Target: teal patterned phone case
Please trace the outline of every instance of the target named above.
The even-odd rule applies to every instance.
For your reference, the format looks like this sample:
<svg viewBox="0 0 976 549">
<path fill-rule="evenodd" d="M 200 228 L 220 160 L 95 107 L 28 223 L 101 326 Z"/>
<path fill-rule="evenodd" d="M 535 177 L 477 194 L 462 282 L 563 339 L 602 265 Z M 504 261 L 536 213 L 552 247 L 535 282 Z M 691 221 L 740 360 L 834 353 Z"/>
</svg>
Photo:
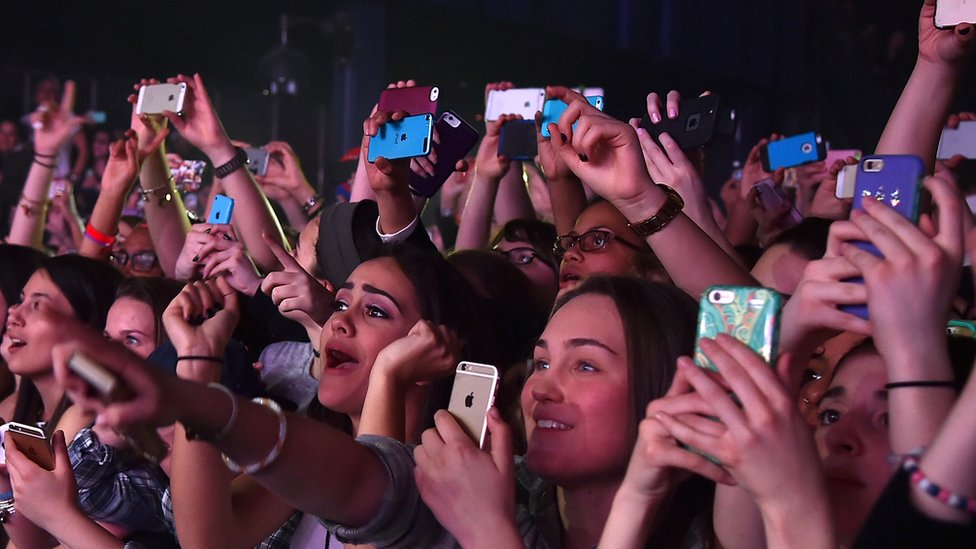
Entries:
<svg viewBox="0 0 976 549">
<path fill-rule="evenodd" d="M 774 290 L 758 287 L 724 286 L 713 286 L 706 290 L 701 296 L 694 360 L 698 366 L 713 371 L 718 371 L 701 350 L 699 342 L 702 338 L 713 338 L 722 333 L 728 334 L 750 347 L 771 364 L 776 359 L 778 340 L 778 320 L 782 304 L 782 299 L 779 293 Z"/>
</svg>

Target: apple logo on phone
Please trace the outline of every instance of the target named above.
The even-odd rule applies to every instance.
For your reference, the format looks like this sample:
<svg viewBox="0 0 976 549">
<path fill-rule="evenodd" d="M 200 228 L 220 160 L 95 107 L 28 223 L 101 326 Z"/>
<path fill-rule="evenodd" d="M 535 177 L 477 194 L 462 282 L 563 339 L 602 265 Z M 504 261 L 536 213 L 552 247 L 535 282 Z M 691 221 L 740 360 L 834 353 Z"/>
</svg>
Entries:
<svg viewBox="0 0 976 549">
<path fill-rule="evenodd" d="M 466 408 L 470 408 L 473 406 L 474 398 L 474 394 L 472 390 L 465 398 L 464 403 L 464 404 Z"/>
</svg>

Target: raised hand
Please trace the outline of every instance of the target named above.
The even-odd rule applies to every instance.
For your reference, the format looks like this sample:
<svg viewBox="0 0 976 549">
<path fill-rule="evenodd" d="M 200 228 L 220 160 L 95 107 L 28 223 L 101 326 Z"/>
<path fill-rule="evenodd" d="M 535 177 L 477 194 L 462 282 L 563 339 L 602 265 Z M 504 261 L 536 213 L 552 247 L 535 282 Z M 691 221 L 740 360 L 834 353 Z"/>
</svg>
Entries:
<svg viewBox="0 0 976 549">
<path fill-rule="evenodd" d="M 265 241 L 283 267 L 283 270 L 270 272 L 261 284 L 261 290 L 269 295 L 283 316 L 300 323 L 307 328 L 320 328 L 331 315 L 332 309 L 333 295 L 329 289 L 309 274 L 298 262 L 295 258 L 266 236 Z"/>
<path fill-rule="evenodd" d="M 814 194 L 809 211 L 809 216 L 836 220 L 847 219 L 849 215 L 853 200 L 836 198 L 837 181 L 838 175 L 843 168 L 848 165 L 856 165 L 857 161 L 852 157 L 836 161 L 828 169 L 826 177 L 822 179 Z"/>
<path fill-rule="evenodd" d="M 75 82 L 68 80 L 65 84 L 60 104 L 48 103 L 43 104 L 30 116 L 31 124 L 34 129 L 33 140 L 36 154 L 52 158 L 71 140 L 80 127 L 85 122 L 85 118 L 74 114 L 74 110 L 76 87 Z"/>
<path fill-rule="evenodd" d="M 778 183 L 782 183 L 785 172 L 785 170 L 781 168 L 772 173 L 765 171 L 762 164 L 761 157 L 761 152 L 762 148 L 772 141 L 779 140 L 781 136 L 774 133 L 768 138 L 761 139 L 750 151 L 743 167 L 741 183 L 739 187 L 740 195 L 744 201 L 747 199 L 749 193 L 754 185 L 763 179 L 772 178 Z"/>
<path fill-rule="evenodd" d="M 925 0 L 920 13 L 919 24 L 919 61 L 937 65 L 943 64 L 957 66 L 961 66 L 973 51 L 974 25 L 962 23 L 951 30 L 943 30 L 935 27 L 934 20 L 936 5 L 936 0 Z"/>
<path fill-rule="evenodd" d="M 221 247 L 226 249 L 215 250 L 202 257 L 200 261 L 203 265 L 201 276 L 206 279 L 221 275 L 236 291 L 248 296 L 254 296 L 261 284 L 262 280 L 252 260 L 241 243 L 235 239 L 224 245 L 225 241 L 221 236 Z"/>
<path fill-rule="evenodd" d="M 409 159 L 401 159 L 389 160 L 383 157 L 378 157 L 374 163 L 365 162 L 365 166 L 371 187 L 375 192 L 396 190 L 407 191 L 409 182 L 410 164 Z M 363 158 L 368 158 L 370 139 L 378 134 L 380 127 L 390 121 L 399 121 L 408 115 L 405 111 L 398 111 L 391 113 L 376 110 L 363 124 L 364 135 L 361 147 L 361 154 Z"/>
<path fill-rule="evenodd" d="M 237 293 L 225 279 L 219 278 L 188 283 L 164 311 L 162 318 L 167 334 L 179 355 L 214 356 L 222 356 L 239 318 L 239 305 Z"/>
<path fill-rule="evenodd" d="M 101 183 L 101 191 L 115 195 L 127 195 L 135 182 L 139 172 L 138 144 L 135 132 L 128 130 L 125 138 L 114 142 L 110 146 L 109 159 L 104 170 Z"/>
<path fill-rule="evenodd" d="M 185 83 L 187 87 L 182 115 L 169 111 L 163 113 L 170 123 L 188 141 L 206 154 L 216 166 L 222 164 L 233 158 L 234 152 L 231 142 L 219 119 L 200 75 L 195 73 L 192 78 L 182 75 L 166 79 L 170 84 Z"/>
<path fill-rule="evenodd" d="M 284 191 L 284 196 L 302 202 L 316 193 L 308 181 L 301 167 L 300 161 L 297 155 L 288 143 L 281 141 L 270 141 L 264 148 L 271 154 L 271 160 L 268 165 L 268 173 L 264 176 L 255 176 L 255 178 L 265 191 L 273 198 L 272 193 L 278 190 Z M 268 189 L 274 189 L 270 193 Z"/>
<path fill-rule="evenodd" d="M 498 150 L 502 126 L 511 121 L 521 119 L 519 115 L 501 115 L 498 120 L 487 123 L 487 131 L 479 146 L 476 156 L 476 175 L 492 181 L 498 181 L 508 172 L 511 166 L 511 159 L 499 155 Z"/>
<path fill-rule="evenodd" d="M 416 460 L 415 477 L 421 497 L 441 524 L 465 547 L 475 547 L 477 541 L 491 539 L 496 547 L 512 546 L 513 541 L 521 545 L 521 538 L 515 523 L 514 463 L 510 429 L 504 422 L 496 409 L 492 408 L 488 416 L 488 427 L 491 434 L 491 453 L 479 450 L 450 413 L 441 409 L 435 415 L 435 427 L 424 432 L 421 445 L 416 448 L 414 454 Z M 479 520 L 471 520 L 476 515 Z"/>
<path fill-rule="evenodd" d="M 233 233 L 233 227 L 229 225 L 196 224 L 191 227 L 176 262 L 175 271 L 175 278 L 182 280 L 192 280 L 200 276 L 210 254 L 234 248 L 236 239 Z"/>
<path fill-rule="evenodd" d="M 127 100 L 132 106 L 132 112 L 130 120 L 130 127 L 137 133 L 139 145 L 138 151 L 140 162 L 144 160 L 151 154 L 159 150 L 169 132 L 167 119 L 163 115 L 136 114 L 136 104 L 138 100 L 138 92 L 142 87 L 160 83 L 155 79 L 142 79 L 132 87 L 136 93 L 128 95 Z"/>
<path fill-rule="evenodd" d="M 461 347 L 461 343 L 456 333 L 443 326 L 436 326 L 429 321 L 421 319 L 411 329 L 407 335 L 391 343 L 378 354 L 373 367 L 372 375 L 386 375 L 395 381 L 399 387 L 403 388 L 412 384 L 428 382 L 451 374 L 458 363 Z"/>
</svg>

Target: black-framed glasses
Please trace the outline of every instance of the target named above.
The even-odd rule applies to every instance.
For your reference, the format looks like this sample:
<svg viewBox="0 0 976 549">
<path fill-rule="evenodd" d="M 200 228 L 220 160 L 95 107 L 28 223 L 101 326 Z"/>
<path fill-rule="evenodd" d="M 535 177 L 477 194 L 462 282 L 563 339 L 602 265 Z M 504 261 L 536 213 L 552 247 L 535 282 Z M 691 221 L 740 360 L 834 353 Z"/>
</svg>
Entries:
<svg viewBox="0 0 976 549">
<path fill-rule="evenodd" d="M 646 251 L 622 238 L 617 238 L 613 232 L 603 229 L 593 229 L 580 234 L 570 234 L 558 236 L 554 242 L 553 251 L 556 256 L 561 258 L 565 252 L 579 244 L 579 249 L 584 252 L 591 252 L 604 249 L 609 243 L 615 240 L 629 248 L 639 252 Z"/>
<path fill-rule="evenodd" d="M 538 259 L 538 256 L 533 248 L 529 247 L 517 247 L 507 250 L 493 249 L 492 251 L 502 255 L 511 263 L 522 266 L 530 264 L 535 260 Z"/>
<path fill-rule="evenodd" d="M 144 250 L 135 252 L 131 254 L 122 249 L 117 251 L 113 251 L 109 257 L 109 261 L 120 270 L 131 261 L 131 267 L 132 271 L 141 272 L 149 272 L 154 268 L 158 260 L 154 251 L 150 250 Z"/>
</svg>

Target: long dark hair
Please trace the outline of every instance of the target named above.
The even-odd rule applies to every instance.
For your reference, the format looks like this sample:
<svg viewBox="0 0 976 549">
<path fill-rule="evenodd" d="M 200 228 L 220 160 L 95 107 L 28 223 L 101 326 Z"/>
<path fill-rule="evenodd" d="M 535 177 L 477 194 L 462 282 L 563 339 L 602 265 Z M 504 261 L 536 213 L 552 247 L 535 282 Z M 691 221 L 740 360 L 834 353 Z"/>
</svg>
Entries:
<svg viewBox="0 0 976 549">
<path fill-rule="evenodd" d="M 557 300 L 553 314 L 575 298 L 585 295 L 601 295 L 611 298 L 622 321 L 628 354 L 630 415 L 629 422 L 631 445 L 636 441 L 638 424 L 645 416 L 646 408 L 651 401 L 665 395 L 673 380 L 678 357 L 692 355 L 696 331 L 697 305 L 693 299 L 673 285 L 663 284 L 629 276 L 596 276 L 584 280 L 580 285 Z M 657 522 L 666 526 L 659 528 L 647 543 L 647 547 L 682 547 L 692 530 L 698 529 L 707 545 L 711 545 L 711 511 L 715 485 L 702 477 L 693 476 L 677 487 Z"/>
<path fill-rule="evenodd" d="M 148 305 L 152 310 L 155 329 L 155 346 L 158 347 L 167 342 L 168 338 L 161 321 L 163 313 L 170 303 L 182 290 L 183 284 L 178 280 L 162 277 L 131 277 L 124 280 L 119 286 L 115 295 L 115 300 L 123 298 L 130 298 Z"/>
<path fill-rule="evenodd" d="M 24 286 L 28 280 L 42 264 L 46 257 L 40 252 L 30 247 L 8 244 L 0 244 L 0 291 L 8 307 L 20 301 L 20 296 Z M 0 326 L 0 337 L 5 333 L 6 328 L 5 324 Z"/>
<path fill-rule="evenodd" d="M 93 329 L 100 331 L 104 329 L 107 313 L 114 300 L 115 292 L 123 277 L 118 271 L 106 263 L 78 255 L 64 255 L 45 259 L 39 269 L 43 269 L 66 298 L 76 319 Z M 39 393 L 31 380 L 23 377 L 18 391 L 14 414 L 14 421 L 33 424 L 43 420 L 44 413 L 43 402 Z M 69 404 L 64 397 L 52 414 L 52 419 L 46 427 L 46 431 L 53 431 L 55 421 Z"/>
</svg>

